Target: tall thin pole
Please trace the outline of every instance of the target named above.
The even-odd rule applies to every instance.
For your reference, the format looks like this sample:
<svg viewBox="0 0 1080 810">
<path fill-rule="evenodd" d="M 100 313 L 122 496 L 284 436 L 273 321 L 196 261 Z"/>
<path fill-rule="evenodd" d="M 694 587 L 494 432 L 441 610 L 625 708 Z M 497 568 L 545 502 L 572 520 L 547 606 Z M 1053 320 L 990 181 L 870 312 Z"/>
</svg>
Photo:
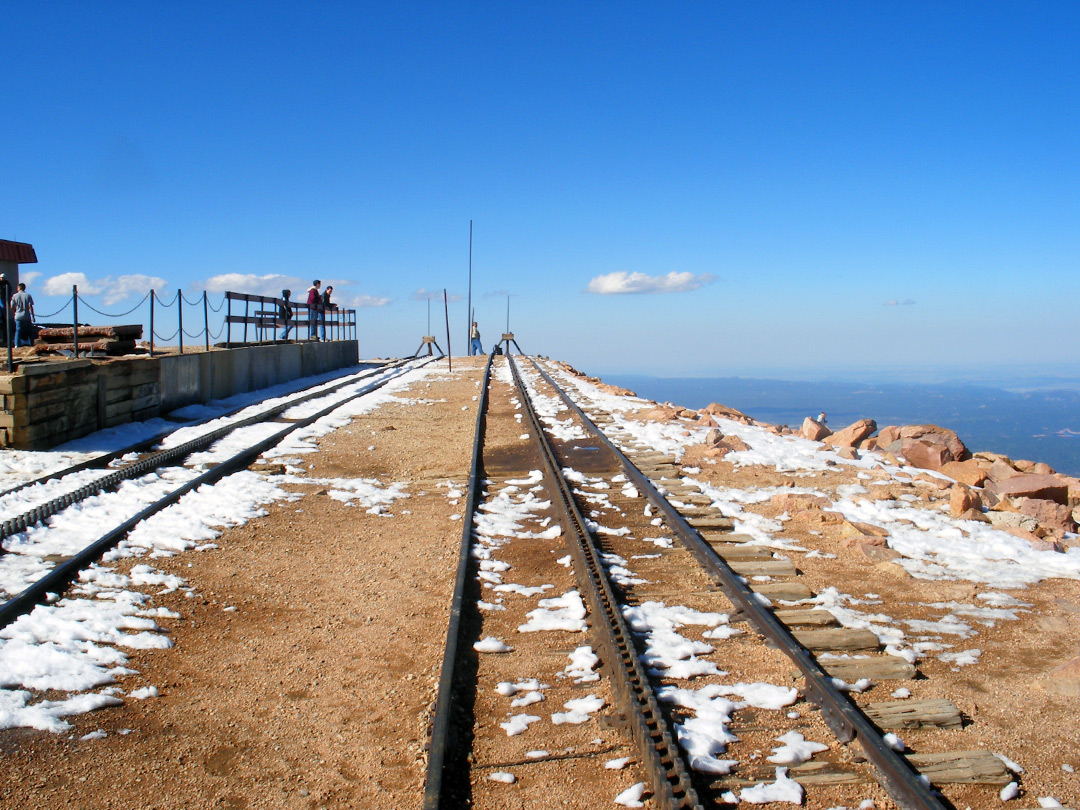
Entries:
<svg viewBox="0 0 1080 810">
<path fill-rule="evenodd" d="M 204 323 L 205 346 L 205 350 L 209 352 L 209 340 L 208 317 L 208 310 L 207 293 L 204 289 L 203 295 Z"/>
<path fill-rule="evenodd" d="M 149 343 L 149 355 L 152 359 L 154 355 L 154 312 L 155 292 L 152 288 L 150 292 L 150 309 L 149 324 L 150 328 Z"/>
<path fill-rule="evenodd" d="M 472 258 L 473 236 L 473 222 L 470 218 L 469 249 L 469 260 L 468 293 L 467 310 L 469 321 L 467 325 L 466 347 L 470 345 L 471 337 L 471 325 L 472 315 L 471 296 L 472 274 Z"/>
<path fill-rule="evenodd" d="M 78 359 L 78 353 L 79 349 L 78 342 L 78 316 L 77 311 L 78 302 L 77 285 L 73 285 L 73 349 L 74 357 Z"/>
<path fill-rule="evenodd" d="M 183 355 L 184 351 L 183 341 L 184 335 L 183 329 L 182 306 L 183 304 L 182 291 L 178 290 L 177 296 L 178 312 L 178 325 L 179 347 L 179 353 Z"/>
<path fill-rule="evenodd" d="M 444 309 L 446 320 L 447 346 L 447 354 L 449 370 L 452 372 L 452 354 L 450 346 L 450 334 L 448 314 L 448 307 L 446 290 L 444 287 Z"/>
</svg>

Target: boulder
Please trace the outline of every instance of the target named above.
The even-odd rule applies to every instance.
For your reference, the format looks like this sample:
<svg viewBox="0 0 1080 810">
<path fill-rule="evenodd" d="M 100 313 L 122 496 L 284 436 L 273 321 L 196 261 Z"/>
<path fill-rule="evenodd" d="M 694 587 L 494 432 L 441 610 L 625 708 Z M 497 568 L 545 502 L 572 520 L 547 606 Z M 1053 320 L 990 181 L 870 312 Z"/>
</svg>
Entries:
<svg viewBox="0 0 1080 810">
<path fill-rule="evenodd" d="M 901 440 L 900 452 L 910 465 L 926 469 L 939 470 L 948 462 L 954 460 L 947 446 L 943 444 L 933 443 L 911 438 L 906 438 Z"/>
<path fill-rule="evenodd" d="M 992 481 L 1004 481 L 1022 474 L 1019 470 L 1014 467 L 1011 462 L 1006 459 L 1000 458 L 992 461 L 987 471 L 987 477 Z"/>
<path fill-rule="evenodd" d="M 1019 473 L 1013 477 L 998 481 L 990 481 L 985 487 L 1000 497 L 1008 497 L 1015 498 L 1022 497 L 1053 501 L 1062 505 L 1067 505 L 1069 496 L 1069 484 L 1054 476 Z"/>
<path fill-rule="evenodd" d="M 800 429 L 799 434 L 801 437 L 814 441 L 821 441 L 832 434 L 832 431 L 822 423 L 817 421 L 810 417 L 806 417 Z"/>
<path fill-rule="evenodd" d="M 962 484 L 958 484 L 951 487 L 950 500 L 950 514 L 954 517 L 961 517 L 966 512 L 970 510 L 981 510 L 982 505 L 981 500 L 978 494 L 968 487 Z"/>
<path fill-rule="evenodd" d="M 978 462 L 973 459 L 963 461 L 950 461 L 943 464 L 940 469 L 942 473 L 959 482 L 968 486 L 981 486 L 987 479 L 987 473 L 980 468 Z"/>
<path fill-rule="evenodd" d="M 1076 530 L 1076 524 L 1073 519 L 1072 513 L 1068 506 L 1047 500 L 1028 498 L 1018 498 L 1017 503 L 1020 514 L 1034 518 L 1042 528 L 1057 532 L 1072 532 Z"/>
<path fill-rule="evenodd" d="M 838 447 L 851 447 L 871 435 L 876 429 L 876 422 L 871 419 L 862 419 L 837 432 L 825 437 L 825 443 Z"/>
<path fill-rule="evenodd" d="M 972 508 L 965 511 L 957 517 L 961 519 L 975 521 L 989 524 L 991 521 L 982 511 L 974 508 Z"/>
<path fill-rule="evenodd" d="M 900 439 L 915 439 L 934 444 L 944 444 L 952 455 L 950 460 L 963 461 L 971 457 L 971 453 L 953 430 L 930 424 L 923 425 L 910 425 L 900 428 Z"/>
<path fill-rule="evenodd" d="M 996 528 L 1003 530 L 1014 528 L 1033 533 L 1038 527 L 1037 521 L 1032 517 L 1023 515 L 1017 512 L 1010 512 L 993 511 L 985 513 L 991 524 Z"/>
<path fill-rule="evenodd" d="M 1025 541 L 1029 542 L 1034 550 L 1053 551 L 1060 553 L 1064 551 L 1060 543 L 1053 540 L 1044 539 L 1033 533 L 1020 528 L 1008 526 L 998 527 L 1000 530 Z"/>
<path fill-rule="evenodd" d="M 836 452 L 838 456 L 847 460 L 859 460 L 861 457 L 854 447 L 847 446 L 843 446 L 836 449 Z"/>
<path fill-rule="evenodd" d="M 723 405 L 719 403 L 711 403 L 701 411 L 710 416 L 716 416 L 740 422 L 744 424 L 753 424 L 754 420 L 745 414 L 735 409 Z"/>
<path fill-rule="evenodd" d="M 871 545 L 886 546 L 889 533 L 887 529 L 871 524 L 844 520 L 841 530 L 841 537 L 846 538 L 843 545 L 852 546 L 859 543 L 867 543 Z"/>
<path fill-rule="evenodd" d="M 880 448 L 885 448 L 900 440 L 901 426 L 887 426 L 880 429 L 877 438 L 877 442 Z"/>
</svg>

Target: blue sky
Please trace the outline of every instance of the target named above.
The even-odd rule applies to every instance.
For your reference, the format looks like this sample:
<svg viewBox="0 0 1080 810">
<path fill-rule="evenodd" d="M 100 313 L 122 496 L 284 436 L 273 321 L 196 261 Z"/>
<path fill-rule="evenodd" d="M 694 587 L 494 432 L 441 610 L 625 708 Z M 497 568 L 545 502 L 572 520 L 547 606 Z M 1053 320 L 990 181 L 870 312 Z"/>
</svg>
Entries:
<svg viewBox="0 0 1080 810">
<path fill-rule="evenodd" d="M 303 290 L 313 276 L 333 282 L 340 302 L 359 306 L 361 356 L 411 354 L 426 330 L 428 291 L 438 291 L 433 320 L 442 334 L 441 290 L 448 290 L 454 353 L 464 349 L 470 219 L 474 229 L 472 296 L 486 345 L 504 329 L 508 299 L 512 327 L 523 350 L 563 358 L 591 373 L 776 376 L 858 370 L 881 377 L 992 369 L 1008 375 L 1026 366 L 1078 374 L 1077 308 L 1080 296 L 1080 7 L 1074 3 L 205 3 L 20 3 L 0 0 L 6 43 L 2 77 L 7 119 L 0 133 L 0 167 L 8 187 L 0 203 L 0 237 L 33 243 L 40 263 L 21 268 L 42 313 L 59 308 L 73 281 L 103 311 L 127 310 L 152 286 L 164 296 L 202 292 Z"/>
</svg>

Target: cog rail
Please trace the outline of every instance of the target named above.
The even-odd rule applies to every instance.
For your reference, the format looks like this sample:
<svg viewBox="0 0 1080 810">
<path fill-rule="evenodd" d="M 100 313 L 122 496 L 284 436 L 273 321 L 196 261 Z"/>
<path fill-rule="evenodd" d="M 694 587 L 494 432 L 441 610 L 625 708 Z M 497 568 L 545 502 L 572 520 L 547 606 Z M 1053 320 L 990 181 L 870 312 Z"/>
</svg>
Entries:
<svg viewBox="0 0 1080 810">
<path fill-rule="evenodd" d="M 176 502 L 184 495 L 206 484 L 211 484 L 232 473 L 245 468 L 264 452 L 277 444 L 294 431 L 311 424 L 347 403 L 380 388 L 406 372 L 397 368 L 397 373 L 372 383 L 345 398 L 334 402 L 312 415 L 285 425 L 282 429 L 224 461 L 174 490 L 127 520 L 52 569 L 49 573 L 0 606 L 0 628 L 5 627 L 21 615 L 29 612 L 38 604 L 46 600 L 49 593 L 60 593 L 77 577 L 79 572 L 121 541 L 139 523 Z M 254 421 L 267 421 L 276 415 L 276 408 L 262 414 Z M 230 431 L 238 425 L 229 425 Z M 295 400 L 284 407 L 296 404 Z"/>
<path fill-rule="evenodd" d="M 885 743 L 880 733 L 862 711 L 834 685 L 832 679 L 792 634 L 790 630 L 765 607 L 743 580 L 670 503 L 656 487 L 602 431 L 535 360 L 528 358 L 536 370 L 597 439 L 615 455 L 629 479 L 662 514 L 665 522 L 695 559 L 759 633 L 767 638 L 789 657 L 804 675 L 806 698 L 819 706 L 822 716 L 836 737 L 843 743 L 857 742 L 871 765 L 876 779 L 899 806 L 907 810 L 945 810 L 945 806 L 901 756 Z"/>
<path fill-rule="evenodd" d="M 43 521 L 75 503 L 115 487 L 123 481 L 141 476 L 159 467 L 173 463 L 207 447 L 237 429 L 250 426 L 276 417 L 289 408 L 320 396 L 325 396 L 376 372 L 372 370 L 339 383 L 307 393 L 241 420 L 225 425 L 177 446 L 156 452 L 35 507 L 22 514 L 0 522 L 0 541 Z M 153 446 L 174 431 L 168 431 L 125 448 L 108 453 L 24 483 L 0 493 L 1 497 L 32 486 L 89 469 L 101 467 L 131 452 L 142 452 Z M 213 418 L 219 419 L 236 413 L 250 406 L 245 405 Z M 398 368 L 406 361 L 400 360 L 381 368 Z"/>
</svg>

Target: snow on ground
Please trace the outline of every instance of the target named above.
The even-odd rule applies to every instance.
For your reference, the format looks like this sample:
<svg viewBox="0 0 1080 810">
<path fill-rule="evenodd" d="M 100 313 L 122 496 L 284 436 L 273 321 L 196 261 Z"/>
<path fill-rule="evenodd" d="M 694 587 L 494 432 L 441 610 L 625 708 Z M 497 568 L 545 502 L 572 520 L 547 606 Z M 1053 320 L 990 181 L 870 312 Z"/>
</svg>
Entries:
<svg viewBox="0 0 1080 810">
<path fill-rule="evenodd" d="M 70 726 L 63 718 L 123 702 L 125 695 L 119 679 L 131 674 L 125 649 L 166 649 L 172 644 L 157 622 L 178 617 L 152 605 L 153 598 L 139 588 L 157 592 L 192 591 L 183 579 L 161 573 L 148 564 L 135 564 L 126 575 L 110 565 L 123 558 L 152 558 L 217 547 L 212 543 L 225 527 L 237 526 L 265 513 L 265 504 L 300 497 L 281 488 L 280 483 L 300 483 L 330 487 L 333 497 L 380 514 L 397 498 L 407 497 L 402 484 L 383 485 L 371 479 L 309 479 L 297 474 L 269 477 L 245 469 L 192 492 L 140 524 L 99 563 L 84 571 L 65 597 L 37 607 L 0 631 L 0 729 L 22 726 L 62 733 Z M 196 477 L 201 469 L 253 444 L 282 425 L 246 427 L 188 460 L 188 466 L 168 468 L 121 484 L 115 491 L 88 498 L 27 531 L 7 538 L 0 559 L 0 597 L 11 598 L 54 567 L 53 558 L 69 556 L 181 484 Z M 314 439 L 397 397 L 396 393 L 437 373 L 436 369 L 416 365 L 380 390 L 362 396 L 294 434 L 263 457 L 277 458 L 311 451 Z M 53 453 L 36 466 L 12 450 L 0 453 L 11 479 L 32 477 L 47 466 L 61 467 L 81 459 L 83 450 Z M 343 399 L 392 372 L 364 370 L 341 391 L 288 410 L 290 418 L 317 411 Z M 122 447 L 160 430 L 156 422 L 149 429 L 145 423 L 109 432 L 100 444 Z M 266 411 L 265 392 L 255 392 L 191 411 L 195 414 L 225 410 L 247 401 L 255 403 L 248 411 Z M 170 436 L 166 443 L 181 443 L 209 429 L 203 426 L 186 429 L 188 435 Z M 146 700 L 157 692 L 153 685 L 132 691 L 127 697 Z M 62 700 L 40 700 L 40 693 L 49 689 L 69 694 Z M 273 404 L 289 386 L 270 388 Z M 340 381 L 340 375 L 330 375 L 324 388 Z M 96 446 L 94 436 L 78 442 L 83 446 Z M 227 419 L 243 419 L 243 412 Z"/>
</svg>

